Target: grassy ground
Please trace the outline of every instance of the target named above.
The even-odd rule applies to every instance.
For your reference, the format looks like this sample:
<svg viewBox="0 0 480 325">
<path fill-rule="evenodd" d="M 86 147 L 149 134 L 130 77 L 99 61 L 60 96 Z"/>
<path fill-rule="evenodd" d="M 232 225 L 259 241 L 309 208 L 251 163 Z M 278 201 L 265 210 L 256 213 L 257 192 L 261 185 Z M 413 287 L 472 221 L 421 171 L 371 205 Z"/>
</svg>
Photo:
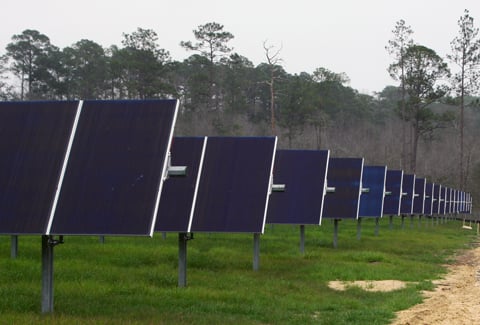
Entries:
<svg viewBox="0 0 480 325">
<path fill-rule="evenodd" d="M 395 311 L 407 308 L 421 301 L 420 291 L 434 288 L 431 282 L 445 272 L 444 264 L 449 262 L 457 251 L 468 247 L 475 237 L 474 231 L 461 229 L 461 223 L 454 221 L 434 226 L 425 222 L 420 227 L 417 218 L 412 228 L 408 219 L 405 224 L 405 229 L 401 229 L 399 217 L 395 219 L 394 229 L 390 231 L 387 218 L 381 221 L 379 236 L 374 236 L 374 221 L 366 219 L 362 223 L 362 237 L 359 242 L 356 237 L 356 222 L 344 220 L 340 222 L 338 248 L 332 248 L 333 223 L 325 219 L 321 227 L 306 226 L 306 250 L 304 255 L 299 253 L 299 228 L 292 226 L 267 226 L 265 234 L 261 237 L 260 271 L 252 272 L 253 236 L 246 234 L 195 234 L 195 239 L 188 242 L 188 287 L 177 288 L 177 275 L 178 257 L 177 234 L 168 234 L 165 240 L 159 233 L 153 238 L 129 238 L 107 237 L 104 245 L 95 237 L 65 237 L 66 243 L 55 248 L 54 314 L 41 315 L 41 241 L 39 237 L 19 237 L 19 257 L 10 259 L 10 237 L 0 237 L 0 324 L 228 324 L 388 324 L 394 316 Z M 341 292 L 327 288 L 330 280 L 380 280 L 395 279 L 409 282 L 407 288 L 389 293 L 373 293 L 354 288 Z"/>
</svg>

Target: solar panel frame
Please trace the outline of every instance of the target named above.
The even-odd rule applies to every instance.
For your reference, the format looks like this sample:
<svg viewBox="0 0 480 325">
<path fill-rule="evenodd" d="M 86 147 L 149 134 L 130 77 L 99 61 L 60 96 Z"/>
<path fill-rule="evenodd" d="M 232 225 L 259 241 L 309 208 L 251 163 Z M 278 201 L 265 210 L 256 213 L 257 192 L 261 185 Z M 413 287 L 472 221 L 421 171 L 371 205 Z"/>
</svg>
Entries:
<svg viewBox="0 0 480 325">
<path fill-rule="evenodd" d="M 414 200 L 413 201 L 413 214 L 417 214 L 422 215 L 424 214 L 425 198 L 425 193 L 426 179 L 424 178 L 415 178 Z"/>
<path fill-rule="evenodd" d="M 441 185 L 439 184 L 433 184 L 433 195 L 432 210 L 432 214 L 438 214 L 440 213 L 440 209 L 441 197 L 440 198 L 441 192 Z"/>
<path fill-rule="evenodd" d="M 400 208 L 402 196 L 403 174 L 404 176 L 403 170 L 387 170 L 386 179 L 386 191 L 391 193 L 391 195 L 385 196 L 384 201 L 383 213 L 389 215 L 400 215 Z"/>
<path fill-rule="evenodd" d="M 451 188 L 446 188 L 445 203 L 445 214 L 450 214 L 452 212 L 451 207 Z"/>
<path fill-rule="evenodd" d="M 404 174 L 403 178 L 402 191 L 402 195 L 400 213 L 403 214 L 413 214 L 413 204 L 414 192 L 415 178 L 415 174 Z"/>
<path fill-rule="evenodd" d="M 330 158 L 327 175 L 327 182 L 329 187 L 335 187 L 335 193 L 326 193 L 322 218 L 333 219 L 358 219 L 363 169 L 364 158 Z"/>
<path fill-rule="evenodd" d="M 446 206 L 447 192 L 447 188 L 443 186 L 441 186 L 440 191 L 440 199 L 439 214 L 445 215 L 446 213 Z"/>
<path fill-rule="evenodd" d="M 328 162 L 330 153 L 329 150 L 277 150 L 275 158 L 274 169 L 274 173 L 276 183 L 285 184 L 286 188 L 284 192 L 273 193 L 270 197 L 266 220 L 267 224 L 321 225 L 322 215 L 327 178 Z"/>
<path fill-rule="evenodd" d="M 49 235 L 107 235 L 152 236 L 153 234 L 160 196 L 167 170 L 168 156 L 178 109 L 178 100 L 143 100 L 97 101 L 84 101 L 66 170 L 56 209 L 52 213 L 51 227 L 45 232 Z"/>
<path fill-rule="evenodd" d="M 58 186 L 62 167 L 68 148 L 68 141 L 71 136 L 75 121 L 79 108 L 79 101 L 24 101 L 20 102 L 0 102 L 0 151 L 3 153 L 0 158 L 0 234 L 27 235 L 45 234 L 55 197 L 54 192 Z"/>
<path fill-rule="evenodd" d="M 424 209 L 424 214 L 427 215 L 432 215 L 433 206 L 434 198 L 434 184 L 429 182 L 426 182 L 425 189 Z"/>
<path fill-rule="evenodd" d="M 264 233 L 267 211 L 272 182 L 272 174 L 277 142 L 277 137 L 208 137 L 203 167 L 199 183 L 198 192 L 190 232 L 218 232 L 241 233 Z M 240 200 L 235 195 L 240 196 Z"/>
<path fill-rule="evenodd" d="M 187 166 L 187 175 L 166 180 L 162 192 L 156 219 L 155 231 L 160 232 L 190 232 L 195 203 L 197 196 L 200 176 L 203 164 L 207 139 L 206 137 L 174 137 L 171 148 L 171 164 L 175 166 Z"/>
<path fill-rule="evenodd" d="M 385 187 L 387 170 L 387 166 L 364 166 L 362 176 L 362 187 L 368 189 L 368 193 L 362 193 L 360 197 L 359 217 L 383 217 L 383 212 L 385 193 Z"/>
</svg>

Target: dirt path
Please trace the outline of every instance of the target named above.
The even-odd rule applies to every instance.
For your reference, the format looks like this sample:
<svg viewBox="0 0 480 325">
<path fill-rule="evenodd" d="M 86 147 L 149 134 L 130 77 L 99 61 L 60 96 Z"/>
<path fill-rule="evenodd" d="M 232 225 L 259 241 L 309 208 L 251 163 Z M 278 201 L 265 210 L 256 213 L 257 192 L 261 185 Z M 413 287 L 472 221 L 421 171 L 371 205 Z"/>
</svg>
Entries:
<svg viewBox="0 0 480 325">
<path fill-rule="evenodd" d="M 436 288 L 434 291 L 425 292 L 425 299 L 423 303 L 415 306 L 410 309 L 397 313 L 397 319 L 391 324 L 396 325 L 405 325 L 442 324 L 446 325 L 473 324 L 480 324 L 480 247 L 468 251 L 464 254 L 458 257 L 455 263 L 449 267 L 449 271 L 443 280 L 434 281 Z"/>
</svg>

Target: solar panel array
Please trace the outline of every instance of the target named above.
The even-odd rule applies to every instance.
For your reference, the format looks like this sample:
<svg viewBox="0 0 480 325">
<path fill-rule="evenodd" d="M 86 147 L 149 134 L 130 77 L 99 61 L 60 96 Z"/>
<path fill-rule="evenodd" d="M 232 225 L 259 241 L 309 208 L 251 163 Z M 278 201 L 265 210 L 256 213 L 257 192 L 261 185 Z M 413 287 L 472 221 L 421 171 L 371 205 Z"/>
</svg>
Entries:
<svg viewBox="0 0 480 325">
<path fill-rule="evenodd" d="M 338 220 L 389 215 L 415 215 L 469 214 L 472 210 L 472 197 L 469 193 L 442 186 L 399 170 L 388 170 L 386 166 L 364 166 L 364 158 L 331 158 L 329 150 L 277 150 L 277 137 L 172 137 L 179 104 L 176 100 L 0 102 L 0 220 L 0 234 L 56 235 L 153 235 L 154 231 L 186 233 L 201 232 L 233 232 L 262 234 L 266 224 L 320 225 L 323 218 Z M 186 166 L 188 172 L 180 178 L 170 175 L 171 166 Z M 275 193 L 276 184 L 283 190 Z"/>
</svg>

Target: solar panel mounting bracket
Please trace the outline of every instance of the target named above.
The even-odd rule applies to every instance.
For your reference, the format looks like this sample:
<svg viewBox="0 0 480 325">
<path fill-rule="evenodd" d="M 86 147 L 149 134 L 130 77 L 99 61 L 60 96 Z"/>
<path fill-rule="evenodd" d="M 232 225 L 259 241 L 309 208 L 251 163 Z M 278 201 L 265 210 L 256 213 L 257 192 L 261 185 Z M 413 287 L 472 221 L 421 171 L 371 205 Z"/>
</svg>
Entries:
<svg viewBox="0 0 480 325">
<path fill-rule="evenodd" d="M 169 151 L 168 156 L 168 163 L 166 171 L 166 174 L 164 178 L 166 179 L 169 177 L 187 176 L 187 166 L 172 166 L 171 163 L 171 154 Z"/>
<path fill-rule="evenodd" d="M 48 236 L 48 245 L 52 247 L 59 245 L 64 243 L 64 239 L 63 235 L 60 235 L 58 239 L 55 239 L 54 236 Z"/>
<path fill-rule="evenodd" d="M 369 193 L 370 192 L 370 188 L 362 188 L 361 191 L 361 193 Z"/>
<path fill-rule="evenodd" d="M 392 192 L 390 191 L 385 191 L 385 196 L 393 195 L 392 194 Z"/>
<path fill-rule="evenodd" d="M 285 184 L 272 184 L 271 189 L 272 192 L 285 192 L 286 186 Z"/>
<path fill-rule="evenodd" d="M 328 193 L 335 193 L 336 189 L 337 188 L 333 187 L 326 186 L 325 188 L 325 192 Z"/>
</svg>

